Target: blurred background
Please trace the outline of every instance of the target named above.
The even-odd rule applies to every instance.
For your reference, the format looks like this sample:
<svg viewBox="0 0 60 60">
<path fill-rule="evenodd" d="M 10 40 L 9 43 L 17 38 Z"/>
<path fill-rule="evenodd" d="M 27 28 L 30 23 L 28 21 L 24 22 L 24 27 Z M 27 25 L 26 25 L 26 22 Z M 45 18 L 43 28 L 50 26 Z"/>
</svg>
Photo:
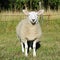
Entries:
<svg viewBox="0 0 60 60">
<path fill-rule="evenodd" d="M 60 60 L 60 0 L 0 0 L 0 60 Z M 18 39 L 17 40 L 16 31 L 16 27 L 19 22 L 27 17 L 27 16 L 24 15 L 22 11 L 22 10 L 26 8 L 30 11 L 35 10 L 33 11 L 37 11 L 41 9 L 41 10 L 44 9 L 44 14 L 40 16 L 39 15 L 39 20 L 41 27 L 42 31 L 42 35 L 40 41 L 41 41 L 40 43 L 41 47 L 37 50 L 37 57 L 33 58 L 32 54 L 32 50 L 30 53 L 29 51 L 29 56 L 26 58 L 24 55 L 23 53 L 22 55 L 20 43 Z"/>
<path fill-rule="evenodd" d="M 0 13 L 2 10 L 6 11 L 10 11 L 8 10 L 13 11 L 20 11 L 26 7 L 30 10 L 32 9 L 33 10 L 39 10 L 39 8 L 44 8 L 47 12 L 48 9 L 53 10 L 54 10 L 58 11 L 60 8 L 60 0 L 0 0 Z M 40 2 L 40 7 L 39 5 Z"/>
</svg>

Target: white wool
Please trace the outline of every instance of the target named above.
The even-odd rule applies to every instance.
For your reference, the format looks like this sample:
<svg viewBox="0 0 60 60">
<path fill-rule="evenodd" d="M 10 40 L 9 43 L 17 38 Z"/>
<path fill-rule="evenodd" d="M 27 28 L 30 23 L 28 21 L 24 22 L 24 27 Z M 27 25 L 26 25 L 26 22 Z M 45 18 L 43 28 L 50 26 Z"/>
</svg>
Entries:
<svg viewBox="0 0 60 60">
<path fill-rule="evenodd" d="M 21 37 L 21 41 L 25 42 L 26 38 L 27 40 L 31 40 L 38 39 L 38 41 L 41 35 L 41 29 L 39 23 L 37 23 L 34 25 L 31 24 L 28 20 L 27 18 L 26 20 L 22 20 L 21 23 L 20 21 L 16 29 L 17 34 L 19 37 L 20 39 Z"/>
</svg>

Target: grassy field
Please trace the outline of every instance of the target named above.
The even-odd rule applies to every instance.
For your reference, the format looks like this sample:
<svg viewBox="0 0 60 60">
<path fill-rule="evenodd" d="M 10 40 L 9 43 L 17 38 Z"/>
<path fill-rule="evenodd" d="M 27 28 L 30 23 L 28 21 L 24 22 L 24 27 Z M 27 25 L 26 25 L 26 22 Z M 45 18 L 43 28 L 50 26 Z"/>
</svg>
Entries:
<svg viewBox="0 0 60 60">
<path fill-rule="evenodd" d="M 42 35 L 41 39 L 40 40 L 41 42 L 40 43 L 41 47 L 37 50 L 37 56 L 35 57 L 32 56 L 32 52 L 33 51 L 29 52 L 29 56 L 27 57 L 24 56 L 24 54 L 22 54 L 21 50 L 21 46 L 19 40 L 17 39 L 15 29 L 16 31 L 16 26 L 20 20 L 20 19 L 24 18 L 20 16 L 12 16 L 8 15 L 6 16 L 0 16 L 0 60 L 60 60 L 60 18 L 52 19 L 51 18 L 48 20 L 49 19 L 45 19 L 46 17 L 43 19 L 43 23 L 41 20 L 40 22 L 43 34 Z"/>
</svg>

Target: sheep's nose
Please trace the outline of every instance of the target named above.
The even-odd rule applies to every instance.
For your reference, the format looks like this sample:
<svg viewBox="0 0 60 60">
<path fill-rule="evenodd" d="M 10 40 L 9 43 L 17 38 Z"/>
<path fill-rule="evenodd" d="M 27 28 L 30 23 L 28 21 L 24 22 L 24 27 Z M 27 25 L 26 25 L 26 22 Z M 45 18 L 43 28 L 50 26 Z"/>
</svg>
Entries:
<svg viewBox="0 0 60 60">
<path fill-rule="evenodd" d="M 32 19 L 33 22 L 35 19 Z"/>
</svg>

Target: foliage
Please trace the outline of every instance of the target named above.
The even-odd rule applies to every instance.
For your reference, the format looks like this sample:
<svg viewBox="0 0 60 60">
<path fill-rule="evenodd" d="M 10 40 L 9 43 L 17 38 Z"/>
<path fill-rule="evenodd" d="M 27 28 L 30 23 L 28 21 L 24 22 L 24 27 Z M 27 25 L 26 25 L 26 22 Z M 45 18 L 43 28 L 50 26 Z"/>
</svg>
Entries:
<svg viewBox="0 0 60 60">
<path fill-rule="evenodd" d="M 49 0 L 50 8 L 58 10 L 59 2 L 59 0 Z"/>
<path fill-rule="evenodd" d="M 17 10 L 23 10 L 21 9 L 25 8 L 25 4 L 28 8 L 29 9 L 39 9 L 39 2 L 41 2 L 43 7 L 47 10 L 50 5 L 51 10 L 52 9 L 56 9 L 57 11 L 60 4 L 60 0 L 0 0 L 0 10 L 3 10 L 1 9 L 6 10 L 14 10 L 12 11 Z"/>
</svg>

